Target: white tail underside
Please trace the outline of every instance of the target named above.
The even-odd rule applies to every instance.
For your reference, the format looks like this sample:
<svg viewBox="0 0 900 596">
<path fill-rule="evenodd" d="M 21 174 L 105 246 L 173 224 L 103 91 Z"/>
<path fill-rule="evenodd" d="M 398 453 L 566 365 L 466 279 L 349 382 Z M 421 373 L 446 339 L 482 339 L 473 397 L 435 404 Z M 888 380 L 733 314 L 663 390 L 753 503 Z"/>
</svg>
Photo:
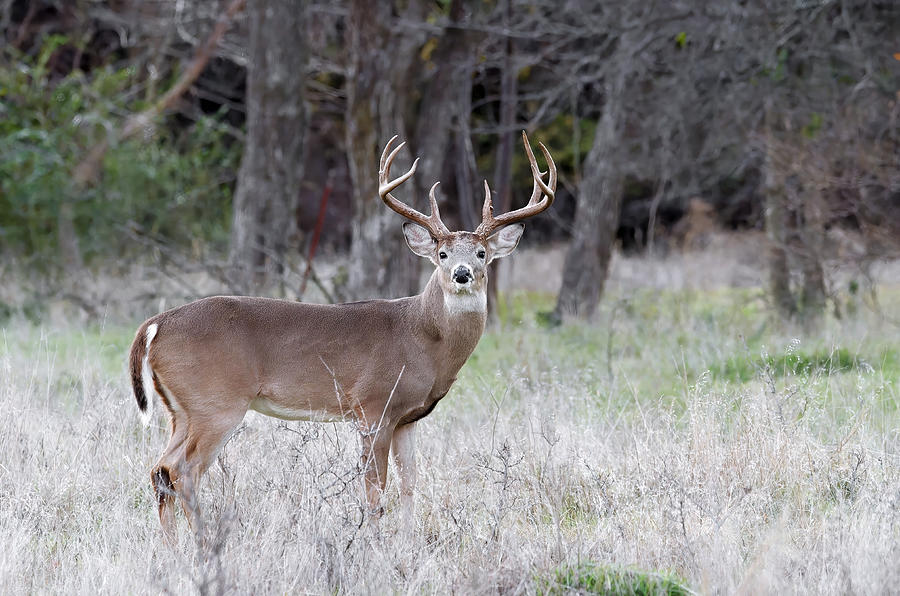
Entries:
<svg viewBox="0 0 900 596">
<path fill-rule="evenodd" d="M 141 374 L 143 387 L 147 402 L 147 406 L 146 411 L 140 412 L 142 422 L 145 426 L 149 426 L 153 411 L 156 392 L 154 387 L 152 370 L 149 363 L 149 352 L 151 343 L 156 334 L 159 326 L 155 323 L 148 326 L 146 332 L 145 353 L 142 362 L 142 369 Z"/>
</svg>

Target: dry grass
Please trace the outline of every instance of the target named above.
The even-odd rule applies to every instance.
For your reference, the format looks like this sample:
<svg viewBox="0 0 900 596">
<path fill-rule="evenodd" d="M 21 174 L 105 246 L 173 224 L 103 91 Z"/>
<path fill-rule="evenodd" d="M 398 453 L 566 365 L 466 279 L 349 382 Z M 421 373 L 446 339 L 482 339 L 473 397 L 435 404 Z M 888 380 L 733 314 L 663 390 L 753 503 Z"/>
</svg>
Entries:
<svg viewBox="0 0 900 596">
<path fill-rule="evenodd" d="M 448 398 L 420 424 L 416 535 L 400 535 L 396 493 L 389 494 L 389 514 L 376 525 L 363 521 L 357 475 L 357 438 L 342 425 L 278 422 L 251 413 L 207 477 L 202 496 L 206 525 L 194 539 L 181 519 L 182 544 L 175 553 L 162 544 L 147 473 L 167 440 L 162 417 L 148 431 L 141 427 L 123 368 L 132 325 L 97 328 L 43 327 L 14 321 L 0 332 L 0 544 L 0 574 L 5 592 L 102 593 L 338 593 L 532 593 L 559 588 L 565 571 L 586 564 L 673 574 L 699 593 L 895 593 L 900 590 L 900 432 L 896 327 L 864 312 L 852 322 L 834 322 L 813 338 L 766 324 L 758 293 L 657 293 L 610 297 L 595 326 L 543 330 L 526 315 L 548 298 L 522 296 L 510 303 L 507 328 L 489 333 Z M 848 367 L 814 366 L 780 371 L 760 354 L 804 354 L 843 347 L 856 357 Z M 749 382 L 730 377 L 721 362 L 743 357 L 754 372 Z"/>
</svg>

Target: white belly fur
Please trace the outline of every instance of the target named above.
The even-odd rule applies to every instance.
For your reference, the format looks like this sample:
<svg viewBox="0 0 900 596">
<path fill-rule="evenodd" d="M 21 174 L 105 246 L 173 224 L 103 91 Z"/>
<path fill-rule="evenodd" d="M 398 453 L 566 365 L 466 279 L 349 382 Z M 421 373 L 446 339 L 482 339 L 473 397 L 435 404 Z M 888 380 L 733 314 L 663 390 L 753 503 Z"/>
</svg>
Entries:
<svg viewBox="0 0 900 596">
<path fill-rule="evenodd" d="M 291 408 L 276 404 L 265 398 L 257 397 L 250 402 L 248 408 L 263 414 L 285 420 L 300 420 L 322 422 L 338 422 L 345 419 L 340 416 L 324 411 L 318 411 L 299 408 Z"/>
</svg>

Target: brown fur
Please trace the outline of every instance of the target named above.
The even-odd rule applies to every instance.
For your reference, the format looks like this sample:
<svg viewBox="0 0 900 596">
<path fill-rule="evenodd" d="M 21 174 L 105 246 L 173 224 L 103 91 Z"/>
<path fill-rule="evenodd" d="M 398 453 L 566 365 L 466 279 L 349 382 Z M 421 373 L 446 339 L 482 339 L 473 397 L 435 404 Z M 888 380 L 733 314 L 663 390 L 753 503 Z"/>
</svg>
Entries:
<svg viewBox="0 0 900 596">
<path fill-rule="evenodd" d="M 294 418 L 288 410 L 303 411 L 352 421 L 361 432 L 366 493 L 371 510 L 377 511 L 386 480 L 387 460 L 395 430 L 425 417 L 447 393 L 484 330 L 485 312 L 448 313 L 444 306 L 444 294 L 437 270 L 421 295 L 395 300 L 378 300 L 336 305 L 317 305 L 254 297 L 220 296 L 199 300 L 149 318 L 139 329 L 129 357 L 133 385 L 140 409 L 147 408 L 140 374 L 147 326 L 155 322 L 159 326 L 148 353 L 154 384 L 169 415 L 172 437 L 151 476 L 165 533 L 174 542 L 174 496 L 179 496 L 192 527 L 196 518 L 195 487 L 221 447 L 259 397 L 281 411 L 279 417 Z M 406 476 L 415 475 L 414 461 L 397 461 Z M 412 498 L 409 478 L 401 478 L 406 500 Z M 410 452 L 397 444 L 395 454 Z"/>
</svg>

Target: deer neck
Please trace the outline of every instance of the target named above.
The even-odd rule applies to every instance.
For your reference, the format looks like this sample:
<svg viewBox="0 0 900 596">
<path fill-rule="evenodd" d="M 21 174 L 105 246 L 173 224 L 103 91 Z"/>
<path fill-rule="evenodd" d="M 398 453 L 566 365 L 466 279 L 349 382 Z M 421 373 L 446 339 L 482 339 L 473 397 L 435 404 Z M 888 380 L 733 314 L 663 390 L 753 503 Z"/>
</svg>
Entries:
<svg viewBox="0 0 900 596">
<path fill-rule="evenodd" d="M 480 292 L 466 293 L 453 293 L 445 291 L 440 282 L 437 269 L 432 275 L 423 293 L 419 296 L 421 300 L 424 326 L 431 335 L 458 345 L 460 350 L 468 350 L 467 356 L 473 350 L 484 329 L 486 320 L 486 292 L 483 287 Z"/>
</svg>

